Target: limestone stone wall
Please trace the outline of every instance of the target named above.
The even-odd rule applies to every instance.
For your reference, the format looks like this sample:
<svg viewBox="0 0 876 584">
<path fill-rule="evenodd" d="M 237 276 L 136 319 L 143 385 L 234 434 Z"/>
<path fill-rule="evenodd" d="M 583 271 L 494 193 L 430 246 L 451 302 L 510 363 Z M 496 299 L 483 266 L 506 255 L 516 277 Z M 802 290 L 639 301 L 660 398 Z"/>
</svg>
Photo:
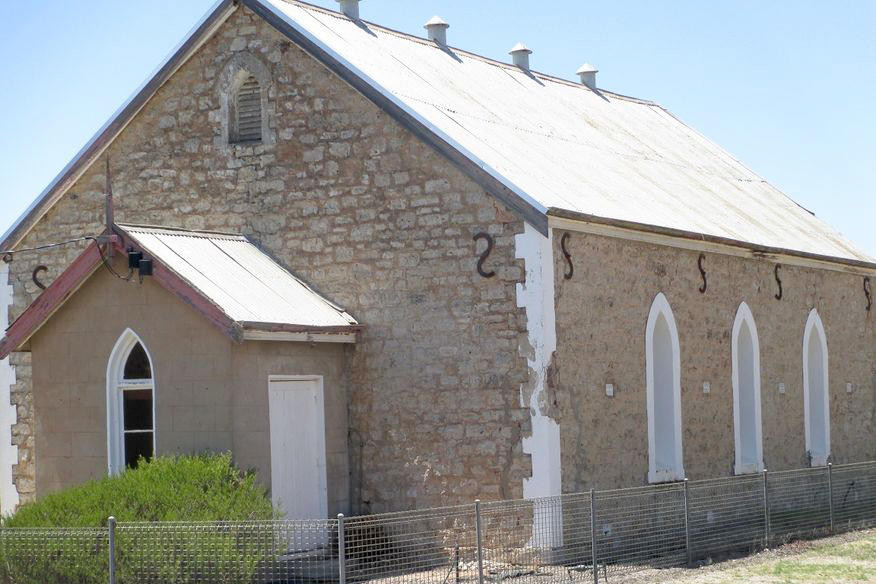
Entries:
<svg viewBox="0 0 876 584">
<path fill-rule="evenodd" d="M 662 291 L 672 306 L 680 337 L 684 468 L 691 480 L 733 474 L 734 448 L 731 348 L 731 333 L 738 306 L 744 300 L 754 313 L 760 344 L 764 463 L 771 471 L 807 466 L 804 432 L 802 343 L 804 327 L 811 308 L 817 308 L 826 328 L 829 357 L 831 435 L 833 460 L 839 463 L 876 459 L 876 312 L 866 313 L 861 275 L 784 265 L 780 273 L 784 291 L 782 301 L 775 300 L 774 262 L 709 253 L 705 259 L 709 287 L 704 295 L 699 292 L 702 281 L 697 265 L 699 252 L 570 231 L 568 246 L 575 268 L 572 280 L 564 280 L 565 260 L 557 244 L 555 248 L 557 332 L 557 349 L 553 372 L 555 409 L 562 431 L 563 490 L 568 491 L 647 484 L 648 452 L 645 376 L 645 331 L 652 300 Z M 614 384 L 615 397 L 606 396 L 605 384 Z M 703 392 L 704 382 L 712 384 L 709 394 Z M 559 243 L 565 230 L 553 233 Z M 786 393 L 780 394 L 778 384 L 785 383 Z M 853 383 L 853 393 L 847 393 L 846 383 Z"/>
<path fill-rule="evenodd" d="M 514 235 L 522 231 L 522 222 L 440 156 L 249 11 L 242 7 L 158 93 L 110 147 L 117 221 L 243 232 L 327 297 L 344 306 L 367 327 L 352 359 L 350 408 L 350 474 L 354 511 L 397 509 L 521 495 L 523 478 L 530 475 L 530 464 L 521 447 L 521 436 L 529 432 L 528 412 L 519 406 L 519 388 L 527 376 L 526 361 L 517 354 L 519 339 L 525 331 L 525 315 L 515 307 L 515 286 L 523 277 L 522 263 L 514 257 Z M 223 91 L 234 70 L 256 58 L 270 72 L 266 112 L 269 137 L 262 145 L 227 146 Z M 22 243 L 29 246 L 102 231 L 105 176 L 102 161 L 86 172 Z M 33 426 L 28 355 L 16 354 L 18 381 L 12 397 L 20 412 L 13 438 L 21 449 L 16 481 L 25 501 L 34 494 Z M 49 266 L 46 282 L 57 276 L 82 249 L 74 246 L 36 255 L 20 255 L 12 264 L 11 282 L 15 290 L 14 316 L 23 310 L 39 292 L 30 281 L 35 264 Z M 498 275 L 484 280 L 474 270 L 480 250 L 472 237 L 481 230 L 494 235 L 496 246 L 486 265 Z"/>
</svg>

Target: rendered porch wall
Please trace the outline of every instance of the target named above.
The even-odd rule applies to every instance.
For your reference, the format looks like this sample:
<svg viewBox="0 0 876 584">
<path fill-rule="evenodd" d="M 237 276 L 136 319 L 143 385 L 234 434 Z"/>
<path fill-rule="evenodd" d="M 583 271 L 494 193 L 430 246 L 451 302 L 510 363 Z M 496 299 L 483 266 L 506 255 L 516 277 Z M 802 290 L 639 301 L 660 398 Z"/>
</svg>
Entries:
<svg viewBox="0 0 876 584">
<path fill-rule="evenodd" d="M 32 339 L 37 496 L 107 475 L 106 369 L 116 339 L 129 327 L 143 340 L 152 358 L 155 391 L 157 454 L 231 451 L 239 468 L 256 470 L 262 483 L 270 488 L 270 435 L 268 411 L 268 376 L 274 374 L 314 374 L 324 376 L 329 513 L 348 512 L 349 496 L 346 441 L 349 349 L 342 345 L 250 341 L 238 345 L 230 340 L 189 307 L 148 278 L 141 284 L 123 282 L 101 268 Z"/>
</svg>

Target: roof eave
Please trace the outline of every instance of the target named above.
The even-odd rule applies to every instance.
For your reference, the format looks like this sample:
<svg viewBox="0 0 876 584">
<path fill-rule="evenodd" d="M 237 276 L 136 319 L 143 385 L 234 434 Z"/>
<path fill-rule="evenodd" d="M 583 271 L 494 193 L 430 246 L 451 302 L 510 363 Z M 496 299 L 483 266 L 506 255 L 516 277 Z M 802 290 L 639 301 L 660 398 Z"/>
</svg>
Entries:
<svg viewBox="0 0 876 584">
<path fill-rule="evenodd" d="M 251 322 L 240 322 L 243 331 L 242 336 L 243 340 L 262 341 L 306 342 L 329 343 L 340 343 L 353 344 L 357 342 L 358 338 L 364 327 L 358 324 L 331 326 L 292 325 L 281 323 Z"/>
<path fill-rule="evenodd" d="M 616 229 L 616 236 L 623 237 L 623 231 L 651 234 L 655 236 L 688 241 L 699 245 L 708 244 L 743 250 L 755 257 L 763 258 L 792 259 L 803 265 L 822 268 L 830 267 L 844 271 L 859 271 L 868 275 L 876 272 L 876 263 L 870 261 L 812 253 L 791 249 L 768 246 L 730 238 L 643 223 L 614 219 L 553 207 L 547 211 L 547 217 L 571 220 L 583 224 L 598 225 Z"/>
<path fill-rule="evenodd" d="M 50 183 L 3 235 L 0 249 L 11 249 L 18 245 L 31 229 L 81 175 L 104 151 L 169 78 L 181 67 L 237 8 L 237 0 L 219 0 L 146 81 L 113 115 Z"/>
</svg>

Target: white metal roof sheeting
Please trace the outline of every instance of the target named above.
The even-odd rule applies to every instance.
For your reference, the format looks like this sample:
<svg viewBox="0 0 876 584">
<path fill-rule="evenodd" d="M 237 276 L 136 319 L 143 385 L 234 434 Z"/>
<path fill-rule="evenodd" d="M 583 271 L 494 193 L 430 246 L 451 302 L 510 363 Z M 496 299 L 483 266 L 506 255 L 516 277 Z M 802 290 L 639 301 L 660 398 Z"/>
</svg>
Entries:
<svg viewBox="0 0 876 584">
<path fill-rule="evenodd" d="M 610 219 L 665 227 L 765 246 L 854 260 L 873 261 L 830 226 L 812 215 L 713 143 L 675 118 L 660 106 L 535 73 L 453 49 L 444 49 L 432 42 L 361 22 L 357 23 L 340 14 L 291 0 L 258 0 L 451 143 L 509 187 L 544 212 L 553 207 Z"/>
<path fill-rule="evenodd" d="M 279 324 L 306 327 L 346 327 L 358 324 L 351 316 L 316 293 L 242 236 L 129 225 L 117 225 L 120 229 L 142 246 L 145 252 L 178 275 L 215 304 L 232 320 L 243 323 Z"/>
</svg>

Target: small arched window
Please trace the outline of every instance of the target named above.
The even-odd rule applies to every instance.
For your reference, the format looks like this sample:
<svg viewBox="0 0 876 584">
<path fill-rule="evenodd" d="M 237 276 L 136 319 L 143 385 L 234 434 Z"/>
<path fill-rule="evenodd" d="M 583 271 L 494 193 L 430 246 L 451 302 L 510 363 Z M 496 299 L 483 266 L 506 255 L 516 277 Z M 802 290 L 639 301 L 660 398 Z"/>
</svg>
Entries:
<svg viewBox="0 0 876 584">
<path fill-rule="evenodd" d="M 742 474 L 758 472 L 763 469 L 760 366 L 759 339 L 753 315 L 747 304 L 743 302 L 738 309 L 732 332 L 732 375 L 734 418 L 735 458 L 735 474 Z"/>
<path fill-rule="evenodd" d="M 666 297 L 660 292 L 653 302 L 646 327 L 646 375 L 649 457 L 649 482 L 666 482 L 684 479 L 682 438 L 680 360 L 680 344 L 674 315 Z"/>
<path fill-rule="evenodd" d="M 118 340 L 109 360 L 107 375 L 107 418 L 109 469 L 110 474 L 118 473 L 128 467 L 136 467 L 140 459 L 151 459 L 155 452 L 154 379 L 151 360 L 140 338 L 129 329 Z"/>
<path fill-rule="evenodd" d="M 231 117 L 229 125 L 230 129 L 230 142 L 237 143 L 258 142 L 262 140 L 262 89 L 256 77 L 246 74 L 243 78 L 233 95 L 230 111 Z"/>
<path fill-rule="evenodd" d="M 816 309 L 810 312 L 804 331 L 803 349 L 804 420 L 805 424 L 805 444 L 812 466 L 826 466 L 830 454 L 830 420 L 829 401 L 828 350 L 825 332 L 822 321 Z"/>
</svg>

